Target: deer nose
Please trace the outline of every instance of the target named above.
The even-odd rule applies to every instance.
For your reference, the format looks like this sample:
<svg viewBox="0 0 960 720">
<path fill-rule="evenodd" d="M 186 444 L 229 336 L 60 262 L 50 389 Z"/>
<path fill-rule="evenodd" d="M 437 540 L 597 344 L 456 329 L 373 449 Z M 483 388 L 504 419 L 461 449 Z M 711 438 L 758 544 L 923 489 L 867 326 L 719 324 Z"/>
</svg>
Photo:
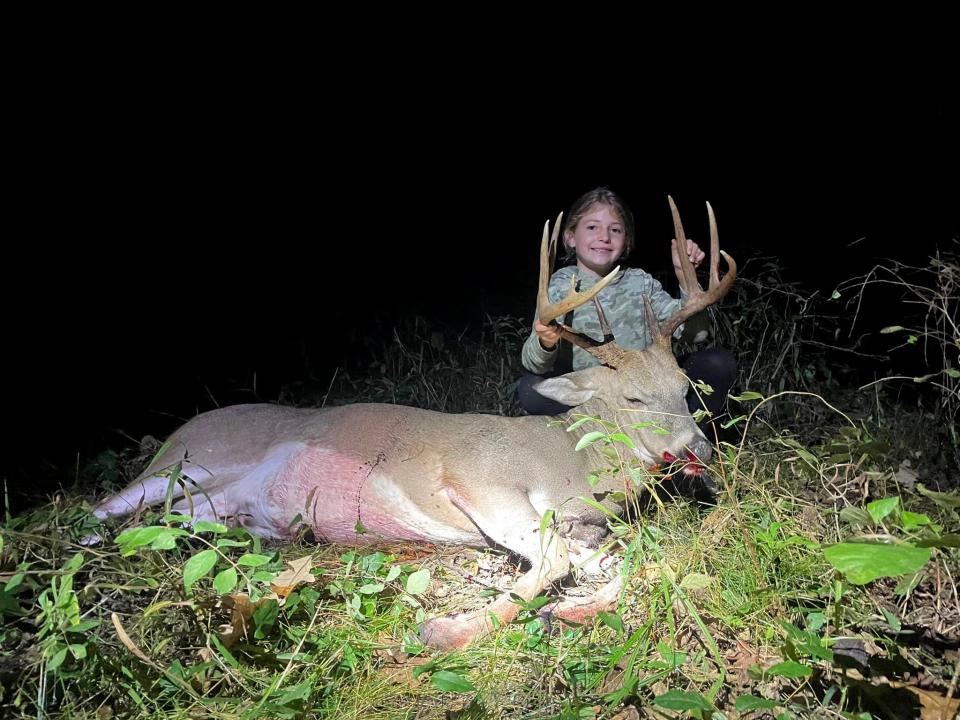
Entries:
<svg viewBox="0 0 960 720">
<path fill-rule="evenodd" d="M 706 465 L 712 459 L 712 446 L 706 438 L 698 437 L 693 440 L 689 445 L 687 454 L 688 460 Z"/>
</svg>

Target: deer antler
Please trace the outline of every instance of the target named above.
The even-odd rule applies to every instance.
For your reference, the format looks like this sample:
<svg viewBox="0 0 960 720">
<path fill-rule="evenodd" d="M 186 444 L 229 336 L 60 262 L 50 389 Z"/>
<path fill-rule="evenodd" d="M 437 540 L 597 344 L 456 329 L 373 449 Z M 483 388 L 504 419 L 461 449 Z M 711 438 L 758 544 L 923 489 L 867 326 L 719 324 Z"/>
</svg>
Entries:
<svg viewBox="0 0 960 720">
<path fill-rule="evenodd" d="M 615 367 L 623 351 L 613 343 L 613 337 L 596 296 L 615 279 L 620 270 L 619 265 L 588 290 L 579 293 L 575 288 L 574 281 L 565 297 L 556 303 L 549 303 L 548 288 L 550 273 L 553 266 L 562 217 L 562 212 L 557 218 L 552 234 L 549 231 L 549 220 L 545 223 L 542 237 L 538 299 L 538 317 L 543 324 L 554 324 L 559 327 L 563 338 L 589 352 L 605 364 Z M 556 320 L 572 310 L 592 300 L 595 304 L 604 336 L 603 342 L 577 332 Z"/>
<path fill-rule="evenodd" d="M 729 290 L 733 283 L 737 273 L 737 265 L 733 258 L 724 251 L 720 250 L 715 216 L 710 203 L 706 202 L 710 227 L 710 265 L 708 290 L 704 291 L 697 280 L 695 268 L 686 253 L 686 239 L 678 211 L 672 197 L 668 196 L 674 224 L 677 247 L 681 270 L 687 290 L 688 298 L 683 307 L 659 324 L 660 338 L 668 341 L 678 326 L 691 316 L 721 299 Z M 721 281 L 719 277 L 719 255 L 724 256 L 729 270 Z"/>
</svg>

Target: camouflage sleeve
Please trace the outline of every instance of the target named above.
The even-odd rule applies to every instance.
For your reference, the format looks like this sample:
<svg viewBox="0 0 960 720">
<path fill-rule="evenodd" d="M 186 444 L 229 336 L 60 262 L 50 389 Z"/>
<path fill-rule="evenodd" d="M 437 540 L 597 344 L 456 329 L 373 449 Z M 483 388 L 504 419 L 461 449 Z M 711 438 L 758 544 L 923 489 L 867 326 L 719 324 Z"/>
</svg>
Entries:
<svg viewBox="0 0 960 720">
<path fill-rule="evenodd" d="M 527 371 L 538 375 L 546 373 L 552 370 L 554 365 L 557 354 L 557 346 L 550 350 L 546 350 L 540 345 L 538 336 L 532 330 L 530 335 L 522 346 L 521 359 L 522 364 Z"/>
<path fill-rule="evenodd" d="M 663 288 L 660 282 L 648 274 L 644 273 L 646 282 L 646 287 L 644 291 L 650 299 L 654 313 L 660 321 L 664 320 L 681 308 L 687 300 L 687 294 L 681 289 L 679 299 L 673 297 Z M 682 323 L 674 333 L 673 337 L 680 338 L 685 328 Z"/>
<path fill-rule="evenodd" d="M 681 292 L 681 299 L 677 299 L 672 296 L 663 288 L 661 283 L 650 275 L 647 275 L 648 286 L 646 291 L 650 299 L 656 317 L 661 321 L 665 319 L 681 308 L 686 298 Z"/>
</svg>

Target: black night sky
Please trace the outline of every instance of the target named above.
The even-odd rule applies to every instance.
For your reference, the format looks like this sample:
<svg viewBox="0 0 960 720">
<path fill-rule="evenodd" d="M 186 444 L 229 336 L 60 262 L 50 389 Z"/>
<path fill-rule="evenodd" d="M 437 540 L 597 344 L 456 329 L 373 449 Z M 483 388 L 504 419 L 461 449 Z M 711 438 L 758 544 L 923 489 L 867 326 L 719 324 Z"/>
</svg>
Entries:
<svg viewBox="0 0 960 720">
<path fill-rule="evenodd" d="M 789 275 L 828 292 L 836 281 L 864 272 L 878 256 L 918 262 L 959 235 L 957 118 L 950 89 L 935 92 L 857 94 L 850 91 L 723 94 L 684 106 L 647 98 L 615 113 L 592 98 L 552 104 L 549 112 L 539 96 L 497 102 L 468 93 L 424 106 L 416 96 L 371 99 L 352 105 L 310 98 L 224 107 L 213 96 L 182 98 L 180 103 L 158 103 L 142 92 L 109 117 L 91 112 L 72 122 L 50 124 L 21 190 L 27 222 L 9 238 L 4 288 L 6 416 L 0 476 L 21 488 L 49 476 L 51 466 L 70 467 L 78 452 L 86 456 L 149 432 L 162 436 L 196 411 L 246 399 L 227 392 L 256 378 L 260 400 L 273 401 L 280 386 L 307 374 L 326 380 L 356 339 L 413 312 L 450 325 L 479 322 L 485 312 L 530 316 L 534 305 L 538 245 L 541 226 L 586 190 L 605 184 L 620 194 L 635 212 L 638 242 L 630 262 L 653 272 L 667 269 L 671 230 L 666 195 L 676 198 L 691 237 L 705 239 L 705 199 L 716 209 L 722 246 L 741 260 L 755 253 L 779 256 Z"/>
</svg>

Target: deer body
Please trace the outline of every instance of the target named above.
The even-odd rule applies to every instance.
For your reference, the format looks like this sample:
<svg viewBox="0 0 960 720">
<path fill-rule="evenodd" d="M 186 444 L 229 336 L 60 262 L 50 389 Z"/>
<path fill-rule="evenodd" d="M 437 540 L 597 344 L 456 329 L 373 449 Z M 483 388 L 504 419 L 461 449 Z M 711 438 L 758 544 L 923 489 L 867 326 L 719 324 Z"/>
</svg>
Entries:
<svg viewBox="0 0 960 720">
<path fill-rule="evenodd" d="M 549 507 L 573 515 L 569 501 L 579 495 L 614 489 L 588 486 L 585 480 L 593 455 L 573 452 L 577 437 L 548 425 L 548 417 L 511 418 L 477 414 L 454 415 L 388 404 L 359 404 L 320 410 L 259 404 L 234 406 L 205 413 L 187 423 L 169 438 L 168 447 L 127 489 L 96 508 L 98 516 L 126 515 L 139 505 L 159 502 L 167 491 L 169 469 L 180 462 L 182 474 L 204 489 L 175 504 L 183 512 L 192 502 L 194 518 L 228 518 L 267 537 L 290 538 L 303 522 L 319 541 L 356 544 L 403 540 L 485 546 L 484 534 L 495 536 L 496 510 L 523 501 L 537 521 Z M 575 514 L 583 522 L 600 526 L 602 513 L 578 501 Z M 491 518 L 482 512 L 489 505 Z"/>
<path fill-rule="evenodd" d="M 530 560 L 531 568 L 516 581 L 513 593 L 528 601 L 571 570 L 571 557 L 597 546 L 606 529 L 606 514 L 579 498 L 595 499 L 612 512 L 621 509 L 602 496 L 613 490 L 630 491 L 629 474 L 600 472 L 601 483 L 591 487 L 586 476 L 610 468 L 610 461 L 592 446 L 576 452 L 576 443 L 590 425 L 571 433 L 542 416 L 512 418 L 478 414 L 453 415 L 396 405 L 361 404 L 325 409 L 301 409 L 262 404 L 234 406 L 201 414 L 173 433 L 163 453 L 125 490 L 94 508 L 99 518 L 129 514 L 142 504 L 161 503 L 168 490 L 170 470 L 178 466 L 186 479 L 173 508 L 196 518 L 232 522 L 266 537 L 289 538 L 305 523 L 318 540 L 351 544 L 406 541 L 482 546 L 492 542 Z M 670 336 L 685 318 L 723 296 L 735 277 L 736 266 L 726 254 L 730 270 L 721 283 L 717 271 L 719 249 L 711 210 L 711 278 L 708 292 L 700 289 L 688 260 L 687 288 L 695 287 L 684 308 L 660 324 L 657 341 L 640 351 L 614 345 L 595 295 L 615 278 L 617 269 L 584 293 L 573 292 L 557 304 L 546 301 L 547 276 L 556 242 L 556 230 L 548 250 L 546 227 L 542 243 L 539 317 L 546 324 L 593 298 L 606 337 L 603 343 L 561 326 L 563 337 L 593 354 L 603 364 L 540 382 L 539 393 L 615 426 L 629 438 L 616 465 L 679 461 L 681 471 L 698 476 L 711 455 L 710 446 L 688 411 L 685 400 L 688 383 L 671 351 Z M 420 630 L 425 643 L 453 649 L 492 629 L 491 614 L 503 623 L 514 619 L 520 607 L 504 594 L 480 611 L 430 619 Z M 578 621 L 617 600 L 620 578 L 583 603 L 557 605 L 557 615 Z M 648 300 L 644 302 L 649 328 L 659 325 Z M 673 207 L 678 243 L 684 235 Z M 554 510 L 554 522 L 542 521 L 547 510 Z"/>
</svg>

